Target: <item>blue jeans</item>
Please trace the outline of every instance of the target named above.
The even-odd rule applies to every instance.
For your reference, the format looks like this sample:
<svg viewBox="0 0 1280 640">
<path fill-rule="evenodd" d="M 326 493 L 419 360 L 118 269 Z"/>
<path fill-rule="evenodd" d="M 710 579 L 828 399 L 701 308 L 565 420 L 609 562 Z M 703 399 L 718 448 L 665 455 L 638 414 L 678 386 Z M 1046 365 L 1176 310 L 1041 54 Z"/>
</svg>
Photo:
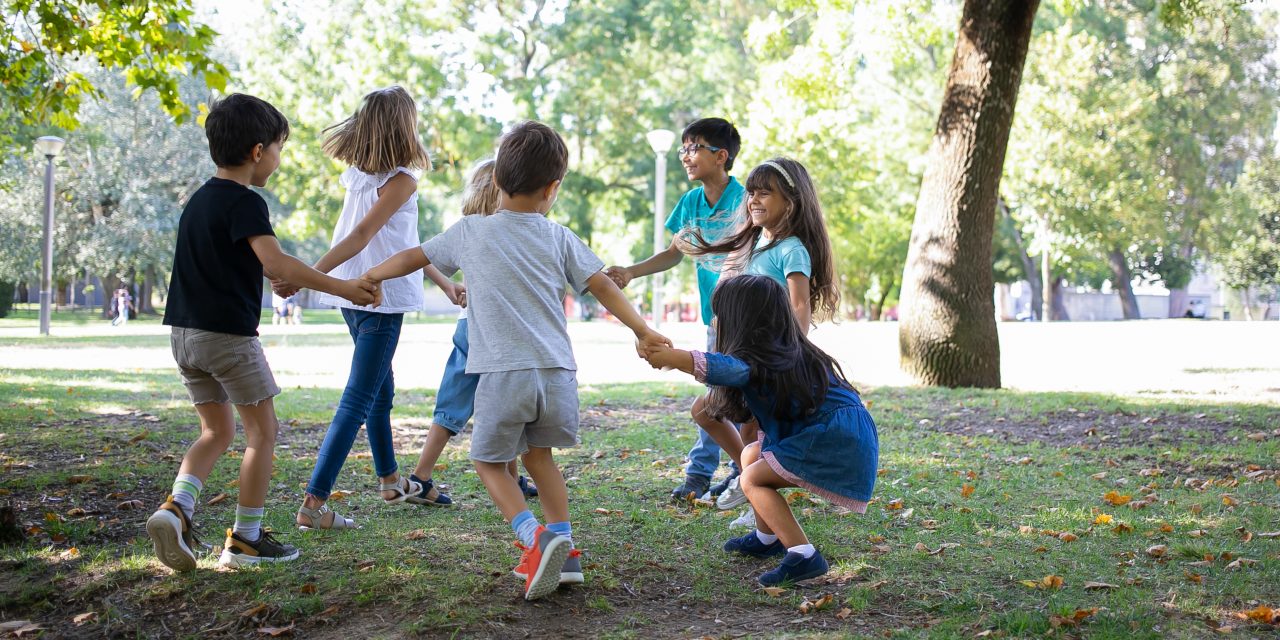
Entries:
<svg viewBox="0 0 1280 640">
<path fill-rule="evenodd" d="M 719 466 L 721 449 L 711 436 L 699 426 L 696 442 L 688 454 L 689 462 L 686 468 L 686 474 L 703 476 L 709 478 L 713 477 L 716 470 Z M 715 352 L 716 333 L 713 325 L 707 325 L 707 351 Z M 731 462 L 730 466 L 736 469 L 736 465 Z"/>
<path fill-rule="evenodd" d="M 390 417 L 394 392 L 392 362 L 402 327 L 403 314 L 384 314 L 343 308 L 342 313 L 355 344 L 349 377 L 337 410 L 319 450 L 315 467 L 306 492 L 321 499 L 328 499 L 361 425 L 365 424 L 376 473 L 379 477 L 389 476 L 398 470 L 391 430 Z"/>
<path fill-rule="evenodd" d="M 474 413 L 474 400 L 480 375 L 465 373 L 468 355 L 468 331 L 466 318 L 459 318 L 453 337 L 453 349 L 447 361 L 437 395 L 433 421 L 455 435 L 461 432 Z"/>
</svg>

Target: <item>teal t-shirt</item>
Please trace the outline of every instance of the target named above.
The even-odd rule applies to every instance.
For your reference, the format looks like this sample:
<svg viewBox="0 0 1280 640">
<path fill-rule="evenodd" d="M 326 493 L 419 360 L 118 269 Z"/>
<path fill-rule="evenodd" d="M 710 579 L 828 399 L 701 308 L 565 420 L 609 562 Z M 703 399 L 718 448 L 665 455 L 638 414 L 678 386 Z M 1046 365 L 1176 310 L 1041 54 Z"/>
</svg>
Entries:
<svg viewBox="0 0 1280 640">
<path fill-rule="evenodd" d="M 666 229 L 673 234 L 692 228 L 698 229 L 708 241 L 714 242 L 722 239 L 734 230 L 728 226 L 743 202 L 745 188 L 734 178 L 730 177 L 729 182 L 715 205 L 707 203 L 703 187 L 698 187 L 685 193 L 673 209 L 665 224 Z M 710 325 L 712 316 L 711 298 L 720 274 L 697 263 L 696 272 L 701 305 L 701 317 L 704 324 Z"/>
<path fill-rule="evenodd" d="M 787 276 L 793 273 L 801 273 L 807 277 L 811 277 L 812 270 L 810 254 L 801 241 L 795 236 L 787 237 L 765 251 L 758 251 L 770 243 L 762 235 L 744 273 L 767 276 L 778 282 L 787 289 Z"/>
</svg>

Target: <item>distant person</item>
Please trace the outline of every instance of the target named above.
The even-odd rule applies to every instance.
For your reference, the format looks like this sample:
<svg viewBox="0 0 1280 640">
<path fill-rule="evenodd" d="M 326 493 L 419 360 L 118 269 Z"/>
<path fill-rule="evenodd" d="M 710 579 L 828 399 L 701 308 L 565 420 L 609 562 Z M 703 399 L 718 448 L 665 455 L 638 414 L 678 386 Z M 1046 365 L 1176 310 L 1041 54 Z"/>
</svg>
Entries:
<svg viewBox="0 0 1280 640">
<path fill-rule="evenodd" d="M 134 308 L 132 297 L 127 287 L 122 287 L 114 293 L 113 299 L 116 315 L 112 322 L 113 326 L 126 326 L 131 312 Z"/>
<path fill-rule="evenodd" d="M 279 426 L 272 398 L 280 393 L 257 336 L 260 322 L 264 272 L 296 285 L 332 292 L 362 305 L 375 302 L 377 287 L 368 282 L 330 278 L 282 251 L 270 224 L 266 201 L 249 186 L 263 187 L 280 163 L 280 150 L 289 133 L 288 121 L 276 108 L 259 98 L 236 93 L 212 103 L 204 124 L 216 173 L 190 197 L 180 217 L 164 324 L 172 327 L 172 351 L 201 424 L 201 433 L 183 458 L 169 497 L 145 523 L 159 561 L 178 571 L 195 569 L 197 542 L 192 517 L 206 478 L 234 439 L 236 423 L 232 405 L 244 426 L 246 446 L 241 463 L 234 528 L 228 530 L 218 564 L 231 567 L 296 559 L 300 552 L 262 528 L 265 499 L 273 468 L 273 451 Z"/>
<path fill-rule="evenodd" d="M 666 220 L 666 228 L 675 237 L 668 248 L 639 263 L 627 267 L 611 266 L 605 272 L 623 289 L 635 278 L 670 270 L 681 262 L 688 249 L 686 238 L 695 231 L 709 242 L 717 242 L 735 231 L 745 193 L 743 186 L 730 173 L 741 148 L 741 137 L 736 127 L 725 119 L 712 117 L 696 120 L 683 130 L 678 153 L 689 180 L 701 183 L 681 197 Z M 699 428 L 695 443 L 689 452 L 684 481 L 671 491 L 671 499 L 676 502 L 708 493 L 714 498 L 727 489 L 740 470 L 733 461 L 730 476 L 713 488 L 711 481 L 720 463 L 721 447 L 705 430 Z M 714 261 L 694 260 L 701 307 L 701 319 L 706 326 L 708 350 L 715 341 L 715 329 L 712 321 L 711 296 L 720 274 Z"/>
<path fill-rule="evenodd" d="M 273 291 L 272 296 L 272 306 L 273 310 L 272 319 L 272 324 L 276 325 L 288 323 L 292 298 L 280 295 L 278 292 Z"/>
<path fill-rule="evenodd" d="M 765 587 L 815 578 L 828 572 L 828 562 L 810 541 L 779 490 L 798 486 L 856 513 L 864 513 L 871 499 L 878 468 L 878 436 L 874 421 L 835 360 L 810 342 L 793 310 L 794 301 L 773 277 L 747 274 L 725 279 L 714 293 L 712 303 L 720 327 L 714 351 L 705 353 L 659 346 L 646 349 L 647 360 L 654 368 L 676 368 L 706 384 L 718 385 L 706 408 L 717 419 L 744 421 L 754 417 L 759 422 L 760 438 L 743 449 L 741 483 L 756 513 L 755 531 L 723 543 L 726 552 L 760 558 L 783 557 L 778 567 L 759 576 L 758 582 Z"/>
</svg>

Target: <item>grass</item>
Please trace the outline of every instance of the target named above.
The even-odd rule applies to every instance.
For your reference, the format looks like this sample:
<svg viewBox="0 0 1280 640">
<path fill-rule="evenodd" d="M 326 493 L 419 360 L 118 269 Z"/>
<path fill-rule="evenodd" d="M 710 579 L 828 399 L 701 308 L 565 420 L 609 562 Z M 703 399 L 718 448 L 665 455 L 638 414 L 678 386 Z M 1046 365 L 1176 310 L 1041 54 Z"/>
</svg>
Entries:
<svg viewBox="0 0 1280 640">
<path fill-rule="evenodd" d="M 110 324 L 110 320 L 102 317 L 99 308 L 78 307 L 74 309 L 65 308 L 51 311 L 50 325 L 51 329 L 72 327 L 101 326 Z M 0 329 L 39 328 L 39 303 L 16 303 L 5 318 L 0 318 Z M 303 316 L 303 324 L 345 324 L 339 309 L 304 309 Z M 434 315 L 417 313 L 405 315 L 405 324 L 422 324 L 451 323 L 456 321 L 456 314 Z M 148 325 L 160 325 L 164 312 L 164 307 L 156 307 L 156 314 L 144 314 L 130 320 L 129 324 L 140 323 Z M 273 309 L 263 308 L 261 316 L 262 325 L 271 325 L 273 317 Z"/>
<path fill-rule="evenodd" d="M 437 475 L 461 506 L 453 509 L 386 507 L 377 498 L 366 444 L 359 441 L 337 485 L 351 494 L 332 506 L 364 526 L 356 532 L 303 536 L 293 531 L 292 516 L 339 392 L 328 388 L 288 388 L 276 404 L 284 426 L 268 506 L 268 524 L 304 550 L 298 563 L 230 572 L 216 571 L 208 559 L 191 575 L 174 575 L 153 560 L 142 523 L 165 493 L 192 433 L 193 413 L 175 376 L 142 371 L 0 369 L 0 501 L 10 500 L 29 535 L 25 543 L 0 549 L 0 620 L 32 620 L 56 636 L 86 634 L 265 636 L 259 629 L 290 627 L 302 636 L 557 637 L 975 637 L 1191 638 L 1230 628 L 1240 638 L 1276 632 L 1236 615 L 1261 604 L 1280 607 L 1280 539 L 1256 535 L 1280 530 L 1280 407 L 1265 405 L 1136 400 L 1106 395 L 899 388 L 870 388 L 864 395 L 880 428 L 882 458 L 875 502 L 864 516 L 849 514 L 801 491 L 790 494 L 807 532 L 833 564 L 830 575 L 774 596 L 757 589 L 754 580 L 770 563 L 729 558 L 719 550 L 732 515 L 699 504 L 669 505 L 664 496 L 679 480 L 683 455 L 694 440 L 686 409 L 699 386 L 655 383 L 582 388 L 582 445 L 558 454 L 570 484 L 575 537 L 584 549 L 588 584 L 527 604 L 509 570 L 517 558 L 510 535 L 466 461 L 465 437 L 448 448 Z M 433 389 L 400 389 L 397 398 L 397 442 L 402 467 L 412 466 L 434 404 Z M 229 496 L 197 512 L 201 533 L 215 545 L 234 514 L 237 448 L 207 481 L 203 500 Z M 802 614 L 802 603 L 832 596 L 829 606 Z M 1117 506 L 1103 499 L 1111 491 L 1131 503 Z"/>
</svg>

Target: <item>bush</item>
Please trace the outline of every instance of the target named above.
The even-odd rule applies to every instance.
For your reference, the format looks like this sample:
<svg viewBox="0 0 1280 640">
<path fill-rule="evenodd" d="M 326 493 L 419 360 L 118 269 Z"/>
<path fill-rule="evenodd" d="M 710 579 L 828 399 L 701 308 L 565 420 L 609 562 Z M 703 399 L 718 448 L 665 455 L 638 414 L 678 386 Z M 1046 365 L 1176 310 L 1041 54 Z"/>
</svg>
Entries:
<svg viewBox="0 0 1280 640">
<path fill-rule="evenodd" d="M 11 309 L 16 288 L 16 283 L 0 281 L 0 318 L 6 317 Z"/>
</svg>

